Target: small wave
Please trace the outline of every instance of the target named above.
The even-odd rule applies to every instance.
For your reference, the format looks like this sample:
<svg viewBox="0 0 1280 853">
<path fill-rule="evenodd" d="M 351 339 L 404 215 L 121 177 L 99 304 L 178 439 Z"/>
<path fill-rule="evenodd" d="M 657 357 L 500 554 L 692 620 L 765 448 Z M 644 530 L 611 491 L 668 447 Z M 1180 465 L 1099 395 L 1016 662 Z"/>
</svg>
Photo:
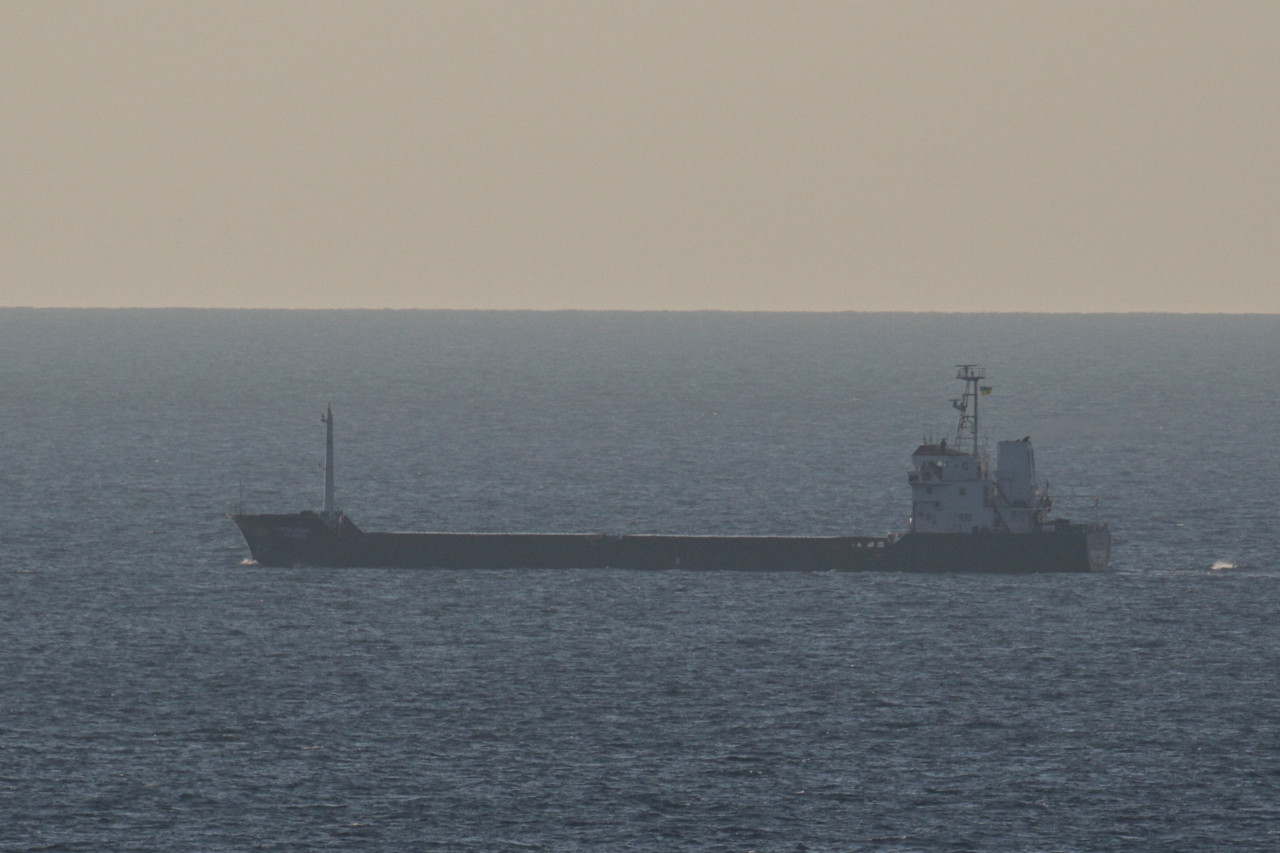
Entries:
<svg viewBox="0 0 1280 853">
<path fill-rule="evenodd" d="M 1216 571 L 1233 569 L 1237 568 L 1236 564 L 1223 560 L 1219 560 L 1212 563 L 1211 570 Z"/>
</svg>

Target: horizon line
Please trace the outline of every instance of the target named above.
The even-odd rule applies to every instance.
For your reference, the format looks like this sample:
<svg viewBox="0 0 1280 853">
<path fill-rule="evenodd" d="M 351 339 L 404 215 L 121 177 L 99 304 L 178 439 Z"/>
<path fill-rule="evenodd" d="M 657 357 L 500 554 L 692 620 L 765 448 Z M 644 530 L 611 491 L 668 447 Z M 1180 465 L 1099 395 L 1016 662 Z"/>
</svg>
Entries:
<svg viewBox="0 0 1280 853">
<path fill-rule="evenodd" d="M 583 313 L 672 314 L 785 314 L 934 315 L 1076 316 L 1280 316 L 1279 311 L 1094 310 L 1060 311 L 963 309 L 959 310 L 864 309 L 758 309 L 712 308 L 483 308 L 360 307 L 356 308 L 314 307 L 244 307 L 171 305 L 159 306 L 119 306 L 99 305 L 77 306 L 53 305 L 0 305 L 0 311 L 165 311 L 341 313 L 525 313 L 530 314 Z"/>
</svg>

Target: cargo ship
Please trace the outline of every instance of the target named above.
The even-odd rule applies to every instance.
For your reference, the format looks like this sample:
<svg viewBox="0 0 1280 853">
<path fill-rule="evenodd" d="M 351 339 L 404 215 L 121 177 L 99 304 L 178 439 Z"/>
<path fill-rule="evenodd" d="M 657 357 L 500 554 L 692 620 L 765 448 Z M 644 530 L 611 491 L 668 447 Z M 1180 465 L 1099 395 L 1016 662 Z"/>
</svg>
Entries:
<svg viewBox="0 0 1280 853">
<path fill-rule="evenodd" d="M 288 514 L 229 514 L 247 542 L 253 561 L 262 566 L 369 567 L 456 569 L 578 569 L 601 568 L 659 570 L 975 572 L 1026 573 L 1103 571 L 1109 563 L 1110 534 L 1106 523 L 1078 523 L 1050 517 L 1051 499 L 1036 480 L 1031 438 L 998 442 L 994 467 L 979 440 L 979 400 L 990 388 L 981 384 L 986 376 L 975 364 L 957 365 L 956 378 L 964 383 L 963 394 L 952 402 L 960 417 L 953 440 L 925 441 L 913 451 L 907 479 L 912 492 L 912 512 L 905 531 L 884 536 L 756 536 L 566 533 L 364 532 L 336 507 L 334 473 L 334 423 L 331 405 L 321 418 L 327 430 L 322 510 Z"/>
</svg>

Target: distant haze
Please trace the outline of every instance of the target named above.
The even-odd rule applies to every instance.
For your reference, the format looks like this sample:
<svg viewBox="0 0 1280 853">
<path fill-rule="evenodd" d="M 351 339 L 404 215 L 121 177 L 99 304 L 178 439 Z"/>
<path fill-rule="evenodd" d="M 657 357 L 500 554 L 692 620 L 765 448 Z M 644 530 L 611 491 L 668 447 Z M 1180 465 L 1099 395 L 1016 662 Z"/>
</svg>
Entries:
<svg viewBox="0 0 1280 853">
<path fill-rule="evenodd" d="M 0 305 L 387 308 L 1280 312 L 1280 3 L 1272 2 L 523 2 L 10 2 L 0 5 Z"/>
</svg>

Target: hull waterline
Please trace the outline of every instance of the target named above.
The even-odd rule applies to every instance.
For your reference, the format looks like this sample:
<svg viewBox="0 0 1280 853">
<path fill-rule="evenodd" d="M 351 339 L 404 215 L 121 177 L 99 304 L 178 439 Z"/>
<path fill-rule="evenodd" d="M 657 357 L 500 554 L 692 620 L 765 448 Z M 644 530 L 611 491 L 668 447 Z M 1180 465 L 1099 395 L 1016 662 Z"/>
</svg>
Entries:
<svg viewBox="0 0 1280 853">
<path fill-rule="evenodd" d="M 256 563 L 266 566 L 368 567 L 455 569 L 548 569 L 597 568 L 710 571 L 851 571 L 1043 573 L 1096 571 L 1106 567 L 1110 536 L 1105 526 L 1063 525 L 1051 532 L 1023 536 L 959 534 L 906 534 L 898 538 L 856 537 L 693 536 L 515 533 L 364 533 L 348 521 L 332 526 L 315 514 L 277 515 L 232 515 L 245 538 Z"/>
</svg>

